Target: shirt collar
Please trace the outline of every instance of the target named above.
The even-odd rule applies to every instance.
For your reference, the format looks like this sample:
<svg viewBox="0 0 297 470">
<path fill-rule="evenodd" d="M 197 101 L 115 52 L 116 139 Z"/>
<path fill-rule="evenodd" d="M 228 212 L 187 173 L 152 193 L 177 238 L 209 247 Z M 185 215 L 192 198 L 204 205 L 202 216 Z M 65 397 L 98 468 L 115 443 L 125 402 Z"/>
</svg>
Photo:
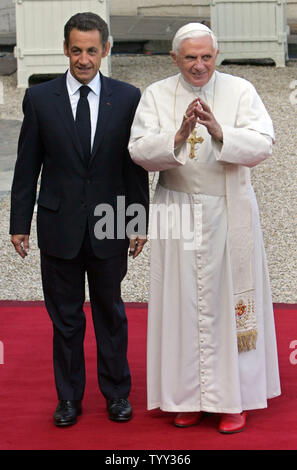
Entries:
<svg viewBox="0 0 297 470">
<path fill-rule="evenodd" d="M 206 84 L 201 87 L 195 87 L 187 82 L 183 76 L 184 75 L 180 74 L 182 81 L 184 87 L 190 91 L 193 91 L 198 94 L 199 93 L 203 93 L 201 92 L 207 93 L 211 92 L 213 88 L 216 72 L 215 70 L 210 79 Z"/>
<path fill-rule="evenodd" d="M 79 89 L 82 85 L 71 73 L 69 69 L 67 72 L 67 78 L 66 78 L 70 96 L 71 95 L 74 95 Z M 91 82 L 86 85 L 98 96 L 99 96 L 101 84 L 101 80 L 99 72 L 98 72 Z"/>
</svg>

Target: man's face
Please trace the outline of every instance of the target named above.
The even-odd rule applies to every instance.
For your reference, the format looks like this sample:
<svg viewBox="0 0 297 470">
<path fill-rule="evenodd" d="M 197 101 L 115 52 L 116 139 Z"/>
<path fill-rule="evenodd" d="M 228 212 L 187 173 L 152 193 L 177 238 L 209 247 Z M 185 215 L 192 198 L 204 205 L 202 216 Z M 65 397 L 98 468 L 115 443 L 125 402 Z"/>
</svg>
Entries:
<svg viewBox="0 0 297 470">
<path fill-rule="evenodd" d="M 200 87 L 205 85 L 209 81 L 215 70 L 216 57 L 217 57 L 219 50 L 216 51 L 213 45 L 212 39 L 209 35 L 198 38 L 187 39 L 182 42 L 178 55 L 176 55 L 171 51 L 171 56 L 176 64 L 179 68 L 183 76 L 188 83 L 195 87 Z"/>
<path fill-rule="evenodd" d="M 85 85 L 91 82 L 96 75 L 100 67 L 102 58 L 106 57 L 108 55 L 110 47 L 110 42 L 103 48 L 101 40 L 101 33 L 97 30 L 85 31 L 81 31 L 77 29 L 72 29 L 70 33 L 68 48 L 64 42 L 64 52 L 67 57 L 69 57 L 71 74 L 80 82 Z"/>
</svg>

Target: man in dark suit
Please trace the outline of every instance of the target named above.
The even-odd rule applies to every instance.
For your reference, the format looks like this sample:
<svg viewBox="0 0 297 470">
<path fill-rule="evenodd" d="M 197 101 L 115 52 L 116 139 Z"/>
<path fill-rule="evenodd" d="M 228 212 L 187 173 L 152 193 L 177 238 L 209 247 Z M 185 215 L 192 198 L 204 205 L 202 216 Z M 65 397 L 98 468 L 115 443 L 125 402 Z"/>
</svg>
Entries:
<svg viewBox="0 0 297 470">
<path fill-rule="evenodd" d="M 98 354 L 98 384 L 106 400 L 110 419 L 127 422 L 132 416 L 132 408 L 128 400 L 131 384 L 131 380 L 127 356 L 127 320 L 119 286 L 127 271 L 127 251 L 130 244 L 130 253 L 135 258 L 141 251 L 146 239 L 147 218 L 149 198 L 147 173 L 132 162 L 127 147 L 133 117 L 140 98 L 140 91 L 131 85 L 105 77 L 99 71 L 102 58 L 107 56 L 110 48 L 108 26 L 100 17 L 92 13 L 79 13 L 71 18 L 65 26 L 64 50 L 71 66 L 64 76 L 27 89 L 23 100 L 24 119 L 21 131 L 11 197 L 11 241 L 22 258 L 28 255 L 30 229 L 39 175 L 42 168 L 40 190 L 38 200 L 37 226 L 38 242 L 41 253 L 41 270 L 45 303 L 53 325 L 53 356 L 56 387 L 59 401 L 53 420 L 58 427 L 75 424 L 80 413 L 85 384 L 84 340 L 85 318 L 83 307 L 85 296 L 85 274 L 87 273 Z M 128 235 L 125 229 L 133 221 L 130 208 L 138 208 L 141 215 Z M 101 225 L 98 216 L 109 213 Z M 124 229 L 119 222 L 124 222 Z"/>
</svg>

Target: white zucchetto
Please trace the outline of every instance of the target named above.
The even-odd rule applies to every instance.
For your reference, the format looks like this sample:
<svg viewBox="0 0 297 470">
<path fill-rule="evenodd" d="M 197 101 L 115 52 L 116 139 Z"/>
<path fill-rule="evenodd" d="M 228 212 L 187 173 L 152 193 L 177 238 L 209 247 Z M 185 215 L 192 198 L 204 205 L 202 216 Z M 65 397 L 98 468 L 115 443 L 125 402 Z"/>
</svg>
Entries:
<svg viewBox="0 0 297 470">
<path fill-rule="evenodd" d="M 204 36 L 208 34 L 212 37 L 215 49 L 217 46 L 217 40 L 212 30 L 205 25 L 201 23 L 196 22 L 194 23 L 190 23 L 181 27 L 176 33 L 173 39 L 172 46 L 173 50 L 176 54 L 182 42 L 186 39 L 191 39 L 191 38 Z"/>
</svg>

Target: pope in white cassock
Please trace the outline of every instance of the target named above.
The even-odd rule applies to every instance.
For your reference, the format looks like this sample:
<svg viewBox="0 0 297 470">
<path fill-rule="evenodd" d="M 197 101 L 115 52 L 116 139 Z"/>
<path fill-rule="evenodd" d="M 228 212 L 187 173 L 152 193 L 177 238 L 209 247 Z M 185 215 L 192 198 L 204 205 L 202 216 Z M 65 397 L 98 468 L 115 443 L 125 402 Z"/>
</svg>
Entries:
<svg viewBox="0 0 297 470">
<path fill-rule="evenodd" d="M 144 91 L 132 127 L 129 148 L 133 160 L 148 171 L 159 172 L 159 178 L 154 197 L 151 224 L 151 262 L 147 357 L 148 409 L 160 408 L 165 411 L 178 412 L 174 422 L 176 426 L 184 427 L 199 423 L 204 411 L 221 415 L 218 431 L 228 433 L 241 431 L 245 425 L 247 410 L 267 407 L 267 399 L 278 396 L 280 391 L 276 338 L 269 279 L 256 199 L 251 183 L 249 167 L 257 165 L 271 154 L 274 137 L 272 122 L 253 85 L 246 80 L 216 71 L 215 63 L 218 52 L 217 41 L 211 30 L 201 23 L 189 23 L 175 34 L 171 55 L 181 73 L 151 85 Z"/>
</svg>

